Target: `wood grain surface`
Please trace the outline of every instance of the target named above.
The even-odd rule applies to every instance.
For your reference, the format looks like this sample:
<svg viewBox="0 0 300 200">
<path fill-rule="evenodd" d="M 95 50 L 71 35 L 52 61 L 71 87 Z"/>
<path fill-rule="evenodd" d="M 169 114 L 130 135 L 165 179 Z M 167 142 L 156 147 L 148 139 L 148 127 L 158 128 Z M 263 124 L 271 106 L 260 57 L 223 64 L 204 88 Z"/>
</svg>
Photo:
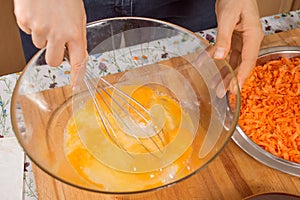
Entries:
<svg viewBox="0 0 300 200">
<path fill-rule="evenodd" d="M 132 200 L 143 200 L 147 199 L 156 200 L 190 200 L 205 199 L 209 200 L 222 199 L 239 200 L 255 194 L 270 192 L 281 192 L 300 195 L 300 178 L 277 171 L 266 166 L 255 160 L 242 150 L 231 140 L 221 153 L 203 170 L 189 178 L 181 182 L 170 187 L 152 192 L 131 195 L 117 196 L 113 195 L 99 194 L 82 190 L 63 183 L 51 177 L 33 164 L 34 171 L 39 199 L 44 200 L 109 200 L 113 199 Z M 272 46 L 283 46 L 287 45 L 296 46 L 300 46 L 300 29 L 284 32 L 265 37 L 261 48 Z"/>
</svg>

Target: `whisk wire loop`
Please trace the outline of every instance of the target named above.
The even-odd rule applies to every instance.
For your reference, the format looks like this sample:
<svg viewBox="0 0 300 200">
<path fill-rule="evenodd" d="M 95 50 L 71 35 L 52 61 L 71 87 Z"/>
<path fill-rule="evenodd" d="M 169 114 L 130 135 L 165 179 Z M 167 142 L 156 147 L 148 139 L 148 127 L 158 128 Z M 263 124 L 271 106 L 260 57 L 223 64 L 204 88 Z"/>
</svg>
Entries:
<svg viewBox="0 0 300 200">
<path fill-rule="evenodd" d="M 154 126 L 153 121 L 154 117 L 146 108 L 133 98 L 117 87 L 113 85 L 101 77 L 95 77 L 93 73 L 88 69 L 85 76 L 84 81 L 93 100 L 96 109 L 105 130 L 107 134 L 118 147 L 127 153 L 131 154 L 126 148 L 124 144 L 119 140 L 118 134 L 114 129 L 113 124 L 115 124 L 130 136 L 134 137 L 137 142 L 149 153 L 155 156 L 153 153 L 154 151 L 147 147 L 142 140 L 144 138 L 150 139 L 150 140 L 154 145 L 157 150 L 162 153 L 162 147 L 166 145 L 162 136 L 164 136 L 162 127 Z M 131 109 L 135 113 L 135 117 L 130 114 L 129 110 L 126 110 L 126 107 Z M 138 121 L 136 116 L 138 116 L 145 124 Z M 153 139 L 154 136 L 158 138 L 158 141 Z M 157 144 L 159 140 L 161 144 Z M 113 103 L 116 107 L 112 106 Z M 114 109 L 117 107 L 117 110 Z M 144 127 L 148 127 L 147 129 Z"/>
</svg>

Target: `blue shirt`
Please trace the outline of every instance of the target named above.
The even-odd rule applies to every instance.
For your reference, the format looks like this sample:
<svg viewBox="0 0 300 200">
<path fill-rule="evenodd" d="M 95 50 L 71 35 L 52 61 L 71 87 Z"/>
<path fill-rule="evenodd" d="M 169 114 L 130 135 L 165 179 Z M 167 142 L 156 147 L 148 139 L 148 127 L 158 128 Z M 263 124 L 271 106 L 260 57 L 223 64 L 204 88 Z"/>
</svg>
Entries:
<svg viewBox="0 0 300 200">
<path fill-rule="evenodd" d="M 170 22 L 181 26 L 193 31 L 198 31 L 216 27 L 215 0 L 84 0 L 86 10 L 87 14 L 87 18 L 88 22 L 106 18 L 125 16 L 133 16 L 146 17 L 158 19 Z"/>
<path fill-rule="evenodd" d="M 87 21 L 90 22 L 102 19 L 115 17 L 128 16 L 146 17 L 151 18 L 158 19 L 176 24 L 195 32 L 215 27 L 217 26 L 215 11 L 215 0 L 84 0 L 87 17 Z M 27 62 L 31 59 L 31 57 L 39 50 L 32 44 L 31 36 L 26 34 L 20 30 L 24 54 Z"/>
</svg>

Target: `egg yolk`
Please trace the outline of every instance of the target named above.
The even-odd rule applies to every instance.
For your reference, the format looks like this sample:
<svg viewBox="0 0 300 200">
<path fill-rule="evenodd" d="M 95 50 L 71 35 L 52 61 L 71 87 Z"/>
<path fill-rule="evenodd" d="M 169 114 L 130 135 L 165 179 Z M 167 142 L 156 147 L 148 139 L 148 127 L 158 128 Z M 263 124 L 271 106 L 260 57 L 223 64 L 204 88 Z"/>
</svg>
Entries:
<svg viewBox="0 0 300 200">
<path fill-rule="evenodd" d="M 95 102 L 91 99 L 70 119 L 67 125 L 65 135 L 65 152 L 67 159 L 78 175 L 84 179 L 89 183 L 106 190 L 123 191 L 143 190 L 164 185 L 181 174 L 186 174 L 190 169 L 188 165 L 188 160 L 191 155 L 192 149 L 189 145 L 193 142 L 192 123 L 187 114 L 182 110 L 180 105 L 171 92 L 167 90 L 162 86 L 147 86 L 131 87 L 130 86 L 121 88 L 151 113 L 150 114 L 144 110 L 134 102 L 130 100 L 122 105 L 120 97 L 116 96 L 113 91 L 108 90 L 108 94 L 104 92 L 97 94 L 98 108 L 101 108 L 101 114 L 96 107 Z M 131 159 L 135 160 L 135 156 L 141 156 L 141 163 L 135 163 L 143 169 L 137 173 L 133 173 L 133 171 L 127 171 L 122 168 Z M 133 127 L 124 127 L 123 122 L 118 121 L 118 117 L 126 121 L 126 115 L 123 116 L 124 109 L 134 122 L 146 127 L 144 131 L 137 128 L 136 134 Z M 142 159 L 149 158 L 155 160 L 151 154 L 162 156 L 157 163 L 144 163 Z M 139 133 L 137 132 L 149 132 L 147 126 L 150 121 L 155 127 L 155 134 Z M 117 149 L 126 150 L 130 156 L 126 158 L 124 153 L 119 155 Z M 110 122 L 111 129 L 104 128 L 104 124 Z M 110 96 L 112 96 L 119 104 L 115 106 Z M 164 163 L 165 158 L 172 157 L 169 162 Z M 117 161 L 122 161 L 122 164 L 113 164 Z M 96 120 L 91 119 L 93 115 Z M 142 117 L 137 113 L 142 113 Z M 166 155 L 160 155 L 165 152 Z M 152 169 L 149 165 L 153 165 Z M 106 118 L 103 118 L 104 113 Z"/>
</svg>

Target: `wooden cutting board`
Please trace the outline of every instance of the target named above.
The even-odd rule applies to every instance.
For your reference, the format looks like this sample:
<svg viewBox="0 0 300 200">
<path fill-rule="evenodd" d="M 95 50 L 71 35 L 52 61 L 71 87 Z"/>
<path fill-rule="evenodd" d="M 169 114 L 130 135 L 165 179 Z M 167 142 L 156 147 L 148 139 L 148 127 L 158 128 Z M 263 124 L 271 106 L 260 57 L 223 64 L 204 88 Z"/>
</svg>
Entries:
<svg viewBox="0 0 300 200">
<path fill-rule="evenodd" d="M 204 199 L 226 199 L 237 200 L 242 199 L 254 194 L 269 192 L 280 192 L 300 195 L 300 178 L 283 173 L 268 167 L 255 160 L 238 147 L 232 140 L 221 153 L 203 170 L 188 179 L 168 188 L 156 191 L 134 195 L 117 196 L 111 195 L 99 194 L 82 190 L 63 183 L 51 177 L 33 164 L 34 171 L 39 199 L 56 200 L 109 200 L 113 199 L 134 200 L 143 200 L 147 199 L 156 200 L 166 200 L 170 199 L 175 200 Z M 272 35 L 266 37 L 262 43 L 262 48 L 273 46 L 300 46 L 300 29 L 283 32 Z"/>
</svg>

